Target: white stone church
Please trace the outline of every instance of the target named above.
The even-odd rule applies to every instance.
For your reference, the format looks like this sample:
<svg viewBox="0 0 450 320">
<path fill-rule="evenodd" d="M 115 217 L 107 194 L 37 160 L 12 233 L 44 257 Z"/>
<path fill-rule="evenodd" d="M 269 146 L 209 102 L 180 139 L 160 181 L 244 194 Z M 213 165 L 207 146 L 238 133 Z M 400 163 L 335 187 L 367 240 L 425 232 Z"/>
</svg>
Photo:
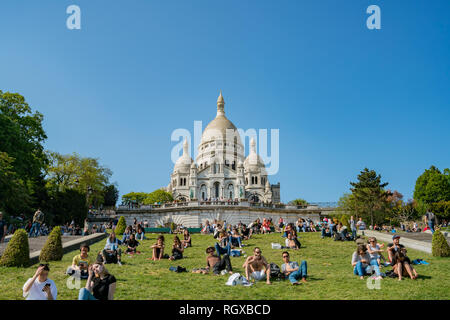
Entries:
<svg viewBox="0 0 450 320">
<path fill-rule="evenodd" d="M 194 200 L 217 200 L 222 201 L 247 199 L 251 202 L 280 203 L 280 184 L 270 185 L 264 163 L 261 158 L 256 152 L 256 144 L 253 138 L 250 142 L 250 151 L 248 156 L 244 159 L 244 147 L 236 127 L 225 115 L 225 103 L 221 92 L 217 101 L 217 115 L 208 125 L 203 132 L 198 150 L 198 155 L 195 161 L 190 157 L 186 139 L 183 145 L 183 155 L 176 161 L 170 182 L 166 190 L 172 193 L 174 199 L 185 201 Z"/>
</svg>

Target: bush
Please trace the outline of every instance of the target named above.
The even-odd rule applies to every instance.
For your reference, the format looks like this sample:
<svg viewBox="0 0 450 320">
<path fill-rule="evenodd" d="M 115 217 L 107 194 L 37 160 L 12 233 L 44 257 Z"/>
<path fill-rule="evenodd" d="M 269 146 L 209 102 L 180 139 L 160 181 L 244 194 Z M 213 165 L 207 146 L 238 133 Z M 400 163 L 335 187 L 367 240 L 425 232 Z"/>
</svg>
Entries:
<svg viewBox="0 0 450 320">
<path fill-rule="evenodd" d="M 61 228 L 57 225 L 51 232 L 40 254 L 39 259 L 41 262 L 58 261 L 62 260 L 63 254 L 63 250 L 61 238 Z"/>
<path fill-rule="evenodd" d="M 15 267 L 26 267 L 30 265 L 28 236 L 27 232 L 23 229 L 19 229 L 15 231 L 13 236 L 9 242 L 0 260 L 0 266 Z"/>
<path fill-rule="evenodd" d="M 122 235 L 124 232 L 126 228 L 126 222 L 124 217 L 122 216 L 120 216 L 119 220 L 116 226 L 114 231 L 116 235 Z"/>
<path fill-rule="evenodd" d="M 446 257 L 450 256 L 450 248 L 444 235 L 438 230 L 436 230 L 433 235 L 432 240 L 432 254 L 433 256 Z"/>
</svg>

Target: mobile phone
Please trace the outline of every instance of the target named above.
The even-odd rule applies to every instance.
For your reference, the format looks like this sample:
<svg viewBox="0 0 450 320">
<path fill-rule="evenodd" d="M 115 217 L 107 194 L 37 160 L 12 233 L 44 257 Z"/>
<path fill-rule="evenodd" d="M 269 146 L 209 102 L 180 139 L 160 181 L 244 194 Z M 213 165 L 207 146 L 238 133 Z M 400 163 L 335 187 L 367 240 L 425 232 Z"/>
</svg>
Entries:
<svg viewBox="0 0 450 320">
<path fill-rule="evenodd" d="M 47 283 L 43 286 L 45 287 L 42 289 L 43 292 L 46 287 L 50 287 L 50 283 Z"/>
</svg>

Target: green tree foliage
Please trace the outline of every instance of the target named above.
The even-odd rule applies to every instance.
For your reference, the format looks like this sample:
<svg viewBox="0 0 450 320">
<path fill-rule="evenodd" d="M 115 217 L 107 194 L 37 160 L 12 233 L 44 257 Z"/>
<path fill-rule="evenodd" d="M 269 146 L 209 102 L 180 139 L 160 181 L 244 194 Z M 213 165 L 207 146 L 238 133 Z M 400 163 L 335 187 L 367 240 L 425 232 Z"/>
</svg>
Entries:
<svg viewBox="0 0 450 320">
<path fill-rule="evenodd" d="M 450 248 L 447 241 L 442 233 L 438 230 L 436 230 L 433 235 L 432 240 L 432 254 L 433 256 L 446 257 L 450 256 Z"/>
<path fill-rule="evenodd" d="M 291 201 L 292 206 L 293 205 L 302 206 L 307 206 L 308 204 L 309 203 L 305 200 L 301 198 L 297 198 L 297 199 Z"/>
<path fill-rule="evenodd" d="M 86 157 L 82 157 L 75 153 L 68 155 L 62 155 L 55 152 L 49 152 L 50 164 L 48 170 L 48 186 L 50 190 L 57 191 L 64 191 L 68 189 L 78 190 L 77 191 L 86 195 L 86 200 L 89 205 L 93 204 L 97 207 L 104 203 L 104 190 L 109 184 L 109 180 L 112 174 L 111 170 L 105 167 L 101 166 L 98 159 Z"/>
<path fill-rule="evenodd" d="M 450 201 L 441 201 L 439 202 L 438 202 L 430 204 L 429 205 L 430 210 L 439 218 L 442 219 L 446 219 L 446 220 L 450 219 Z M 425 212 L 421 215 L 423 216 L 425 213 Z"/>
<path fill-rule="evenodd" d="M 119 196 L 119 191 L 115 185 L 113 184 L 112 184 L 105 187 L 103 192 L 104 196 L 104 201 L 103 205 L 109 207 L 114 207 L 116 204 L 118 200 Z"/>
<path fill-rule="evenodd" d="M 19 229 L 15 231 L 13 236 L 9 242 L 3 254 L 0 259 L 0 266 L 13 267 L 26 267 L 30 265 L 29 250 L 28 235 L 24 229 Z"/>
<path fill-rule="evenodd" d="M 147 196 L 143 201 L 143 203 L 147 205 L 150 204 L 159 203 L 163 203 L 171 201 L 173 201 L 173 197 L 171 193 L 165 192 L 167 191 L 160 189 L 158 189 L 148 194 Z"/>
<path fill-rule="evenodd" d="M 52 232 L 50 233 L 46 242 L 40 253 L 39 259 L 41 262 L 58 261 L 62 260 L 63 254 L 63 250 L 61 236 L 61 229 L 58 225 L 57 227 L 53 228 Z"/>
<path fill-rule="evenodd" d="M 85 195 L 76 190 L 66 189 L 68 190 L 62 191 L 54 192 L 48 205 L 48 209 L 44 212 L 49 220 L 49 224 L 54 225 L 59 225 L 63 224 L 68 221 L 74 220 L 77 224 L 81 225 L 87 216 L 88 209 L 86 205 L 86 200 Z"/>
<path fill-rule="evenodd" d="M 142 204 L 145 198 L 147 198 L 148 194 L 149 193 L 141 192 L 131 192 L 122 196 L 122 200 L 126 205 L 133 203 L 138 204 Z"/>
<path fill-rule="evenodd" d="M 118 221 L 118 222 L 114 231 L 116 234 L 117 235 L 122 235 L 124 232 L 126 228 L 126 222 L 124 217 L 122 216 L 121 215 Z"/>
<path fill-rule="evenodd" d="M 422 201 L 428 204 L 443 201 L 450 201 L 450 171 L 448 168 L 444 169 L 444 174 L 435 166 L 431 166 L 430 169 L 425 170 L 423 174 L 417 178 L 414 193 L 414 199 L 417 200 Z"/>
<path fill-rule="evenodd" d="M 377 174 L 374 170 L 370 170 L 366 167 L 358 176 L 358 181 L 350 183 L 353 188 L 350 189 L 354 198 L 355 210 L 363 219 L 370 219 L 371 225 L 382 223 L 386 218 L 387 208 L 387 198 L 391 193 L 383 189 L 389 184 L 387 183 L 381 183 L 381 176 Z"/>
<path fill-rule="evenodd" d="M 30 107 L 26 102 L 24 97 L 19 94 L 15 93 L 4 92 L 0 90 L 0 197 L 3 209 L 11 214 L 18 214 L 24 212 L 30 211 L 32 204 L 37 200 L 32 198 L 34 184 L 34 180 L 42 174 L 49 160 L 44 152 L 43 143 L 47 137 L 42 126 L 43 116 L 38 112 L 33 113 Z"/>
</svg>

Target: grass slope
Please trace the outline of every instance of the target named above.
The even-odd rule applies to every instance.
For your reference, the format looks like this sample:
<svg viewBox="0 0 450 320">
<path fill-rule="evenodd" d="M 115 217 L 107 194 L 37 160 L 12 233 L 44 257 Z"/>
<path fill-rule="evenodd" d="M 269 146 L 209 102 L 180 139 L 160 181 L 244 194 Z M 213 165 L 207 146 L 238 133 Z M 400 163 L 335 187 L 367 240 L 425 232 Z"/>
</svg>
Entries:
<svg viewBox="0 0 450 320">
<path fill-rule="evenodd" d="M 448 272 L 450 265 L 450 258 L 439 258 L 414 250 L 407 250 L 411 260 L 418 258 L 424 259 L 431 264 L 414 266 L 421 277 L 414 281 L 404 277 L 403 281 L 387 278 L 382 280 L 380 290 L 367 288 L 366 282 L 353 275 L 351 264 L 351 255 L 355 248 L 355 242 L 335 242 L 330 239 L 320 239 L 319 233 L 299 233 L 303 248 L 299 250 L 291 250 L 291 260 L 306 260 L 308 264 L 309 283 L 294 287 L 287 281 L 275 281 L 270 287 L 264 283 L 257 283 L 251 287 L 233 287 L 225 286 L 227 276 L 220 276 L 185 273 L 178 274 L 168 270 L 170 266 L 180 265 L 189 269 L 205 266 L 205 248 L 216 243 L 212 236 L 202 235 L 192 235 L 193 246 L 185 251 L 185 259 L 173 262 L 167 260 L 156 262 L 147 260 L 151 255 L 150 245 L 154 243 L 157 235 L 148 234 L 149 240 L 141 241 L 140 249 L 142 254 L 131 258 L 123 256 L 124 266 L 107 265 L 108 270 L 116 277 L 118 281 L 115 299 L 228 299 L 236 300 L 243 299 L 375 299 L 450 299 L 450 276 Z M 0 299 L 22 299 L 22 287 L 26 280 L 34 274 L 36 266 L 28 268 L 14 268 L 0 267 Z M 78 251 L 65 254 L 62 261 L 50 263 L 50 278 L 54 280 L 58 289 L 58 299 L 78 299 L 78 289 L 68 289 L 64 272 L 71 263 L 72 258 Z M 271 242 L 284 243 L 279 233 L 268 235 L 257 235 L 244 243 L 246 254 L 250 253 L 255 246 L 259 246 L 267 260 L 282 266 L 281 250 L 271 250 Z M 233 257 L 231 261 L 235 272 L 244 273 L 242 267 L 245 257 Z M 91 246 L 91 255 L 103 249 L 104 241 Z M 166 248 L 171 247 L 173 235 L 166 235 Z"/>
</svg>

